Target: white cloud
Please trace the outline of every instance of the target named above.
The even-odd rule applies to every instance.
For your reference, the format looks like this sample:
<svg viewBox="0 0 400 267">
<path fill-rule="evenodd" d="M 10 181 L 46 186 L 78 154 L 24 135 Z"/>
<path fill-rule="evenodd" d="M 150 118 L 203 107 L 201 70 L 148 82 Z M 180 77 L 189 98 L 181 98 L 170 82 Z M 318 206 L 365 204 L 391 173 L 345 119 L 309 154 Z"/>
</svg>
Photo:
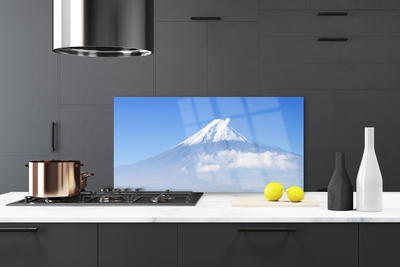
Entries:
<svg viewBox="0 0 400 267">
<path fill-rule="evenodd" d="M 182 167 L 180 168 L 182 172 L 187 173 L 188 173 L 188 171 L 186 167 Z"/>
<path fill-rule="evenodd" d="M 220 170 L 221 169 L 220 165 L 215 164 L 213 165 L 204 165 L 202 166 L 198 164 L 197 166 L 200 167 L 195 171 L 198 172 L 215 172 Z"/>
<path fill-rule="evenodd" d="M 219 151 L 216 155 L 212 154 L 206 154 L 204 153 L 199 156 L 200 163 L 197 164 L 197 171 L 217 171 L 224 167 L 232 169 L 241 168 L 257 168 L 270 169 L 291 170 L 299 168 L 297 164 L 294 160 L 293 157 L 287 154 L 279 154 L 276 152 L 267 151 L 263 153 L 254 153 L 250 152 L 244 153 L 239 151 L 231 150 L 222 150 L 224 151 Z M 204 162 L 207 164 L 203 166 Z"/>
<path fill-rule="evenodd" d="M 203 154 L 199 154 L 198 156 L 201 164 L 204 163 L 214 163 L 215 161 L 214 156 L 215 155 L 211 154 L 201 153 Z"/>
</svg>

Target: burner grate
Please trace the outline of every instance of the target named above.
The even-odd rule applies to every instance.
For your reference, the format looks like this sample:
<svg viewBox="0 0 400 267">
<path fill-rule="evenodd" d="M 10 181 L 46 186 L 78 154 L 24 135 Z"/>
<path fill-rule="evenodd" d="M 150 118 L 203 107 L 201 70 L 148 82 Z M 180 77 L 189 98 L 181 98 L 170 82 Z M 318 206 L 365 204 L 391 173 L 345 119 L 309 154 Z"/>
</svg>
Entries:
<svg viewBox="0 0 400 267">
<path fill-rule="evenodd" d="M 133 190 L 127 189 L 122 190 L 118 189 L 105 188 L 100 191 L 91 191 L 81 192 L 79 196 L 67 198 L 39 198 L 27 196 L 22 200 L 7 204 L 8 205 L 88 205 L 167 205 L 183 205 L 194 206 L 201 197 L 203 193 L 190 191 L 172 191 L 168 190 L 160 191 L 144 191 L 141 189 L 137 189 Z"/>
</svg>

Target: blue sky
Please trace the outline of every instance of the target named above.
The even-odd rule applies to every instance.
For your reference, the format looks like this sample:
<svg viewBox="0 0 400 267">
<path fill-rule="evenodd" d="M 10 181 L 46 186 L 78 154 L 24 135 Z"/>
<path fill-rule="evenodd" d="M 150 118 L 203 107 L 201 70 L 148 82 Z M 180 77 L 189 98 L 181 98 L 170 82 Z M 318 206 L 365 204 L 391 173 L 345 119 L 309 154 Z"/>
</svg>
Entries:
<svg viewBox="0 0 400 267">
<path fill-rule="evenodd" d="M 231 125 L 248 139 L 253 142 L 276 146 L 297 154 L 303 155 L 304 125 L 304 99 L 300 97 L 114 97 L 114 167 L 121 166 L 154 156 L 171 148 L 196 133 L 216 118 L 231 118 Z"/>
</svg>

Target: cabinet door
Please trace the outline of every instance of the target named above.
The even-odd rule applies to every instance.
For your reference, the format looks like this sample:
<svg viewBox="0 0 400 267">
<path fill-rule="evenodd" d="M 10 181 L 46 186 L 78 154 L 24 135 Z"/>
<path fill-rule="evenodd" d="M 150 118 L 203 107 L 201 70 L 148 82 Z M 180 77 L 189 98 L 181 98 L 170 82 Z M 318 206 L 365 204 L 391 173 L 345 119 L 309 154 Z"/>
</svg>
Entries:
<svg viewBox="0 0 400 267">
<path fill-rule="evenodd" d="M 113 187 L 113 105 L 61 105 L 61 158 L 65 160 L 79 160 L 85 165 L 81 168 L 81 172 L 86 172 L 95 173 L 94 177 L 88 178 L 88 190 L 97 190 L 107 187 Z"/>
<path fill-rule="evenodd" d="M 258 0 L 156 0 L 156 21 L 191 21 L 191 17 L 219 17 L 225 21 L 258 21 Z"/>
<path fill-rule="evenodd" d="M 310 8 L 310 0 L 261 0 L 259 1 L 260 9 L 263 10 L 309 10 Z"/>
<path fill-rule="evenodd" d="M 1 266 L 19 266 L 42 267 L 68 267 L 72 266 L 81 267 L 97 267 L 97 224 L 0 224 L 0 254 Z"/>
<path fill-rule="evenodd" d="M 242 95 L 251 96 L 258 96 L 258 22 L 210 22 L 208 25 L 208 49 L 207 53 L 208 73 L 208 95 L 213 96 L 238 96 Z"/>
<path fill-rule="evenodd" d="M 355 10 L 356 0 L 311 0 L 311 6 L 310 4 L 311 9 L 320 10 L 347 10 Z"/>
<path fill-rule="evenodd" d="M 270 36 L 279 37 L 277 36 L 300 37 L 310 36 L 317 37 L 357 37 L 375 36 L 379 37 L 384 36 L 400 36 L 400 11 L 349 11 L 347 16 L 318 16 L 319 11 L 260 11 L 260 36 Z"/>
<path fill-rule="evenodd" d="M 260 90 L 266 90 L 283 89 L 322 90 L 326 89 L 330 90 L 351 89 L 378 89 L 397 90 L 400 82 L 400 64 L 389 64 L 357 63 L 352 64 L 342 63 L 330 64 L 316 63 L 300 63 L 296 64 L 262 63 L 260 66 Z"/>
<path fill-rule="evenodd" d="M 202 266 L 213 267 L 228 266 L 232 267 L 253 266 L 284 266 L 309 267 L 319 263 L 327 267 L 351 267 L 358 266 L 358 224 L 353 224 L 178 224 L 178 260 L 179 266 Z"/>
<path fill-rule="evenodd" d="M 99 224 L 99 267 L 122 266 L 152 266 L 177 267 L 177 224 Z"/>
<path fill-rule="evenodd" d="M 159 96 L 206 96 L 207 92 L 207 22 L 157 22 L 156 27 L 156 95 Z"/>
<path fill-rule="evenodd" d="M 71 56 L 61 56 L 60 63 L 61 88 L 60 93 L 61 104 L 108 104 L 113 105 L 113 97 L 130 96 L 154 96 L 154 56 L 126 58 L 95 58 Z"/>
<path fill-rule="evenodd" d="M 359 267 L 372 267 L 376 266 L 395 267 L 399 266 L 398 256 L 400 244 L 400 224 L 393 224 L 387 223 L 373 224 L 367 223 L 369 224 L 360 224 L 360 238 L 359 243 L 360 263 Z"/>
<path fill-rule="evenodd" d="M 356 7 L 357 9 L 374 10 L 391 10 L 400 9 L 400 1 L 396 0 L 357 0 L 356 3 Z"/>
<path fill-rule="evenodd" d="M 0 148 L 0 155 L 14 156 L 29 155 L 43 155 L 48 159 L 58 155 L 52 151 L 52 122 L 57 121 L 57 54 L 52 51 L 52 0 L 27 1 L 21 0 L 2 0 L 0 4 L 0 49 Z"/>
<path fill-rule="evenodd" d="M 354 63 L 396 63 L 400 62 L 400 50 L 396 48 L 400 47 L 400 37 L 351 37 L 345 42 L 319 42 L 317 37 L 260 37 L 260 62 L 265 63 L 337 63 L 341 62 Z"/>
</svg>

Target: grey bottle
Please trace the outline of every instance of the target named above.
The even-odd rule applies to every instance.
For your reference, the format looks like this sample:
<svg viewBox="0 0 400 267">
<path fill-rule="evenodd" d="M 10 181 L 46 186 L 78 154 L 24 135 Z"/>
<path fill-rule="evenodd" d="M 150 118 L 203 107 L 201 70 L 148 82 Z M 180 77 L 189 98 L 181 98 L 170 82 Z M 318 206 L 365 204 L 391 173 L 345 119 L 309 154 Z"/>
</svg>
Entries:
<svg viewBox="0 0 400 267">
<path fill-rule="evenodd" d="M 350 180 L 345 167 L 345 153 L 336 152 L 336 162 L 335 169 L 328 186 L 328 209 L 338 211 L 353 210 L 353 187 Z"/>
</svg>

